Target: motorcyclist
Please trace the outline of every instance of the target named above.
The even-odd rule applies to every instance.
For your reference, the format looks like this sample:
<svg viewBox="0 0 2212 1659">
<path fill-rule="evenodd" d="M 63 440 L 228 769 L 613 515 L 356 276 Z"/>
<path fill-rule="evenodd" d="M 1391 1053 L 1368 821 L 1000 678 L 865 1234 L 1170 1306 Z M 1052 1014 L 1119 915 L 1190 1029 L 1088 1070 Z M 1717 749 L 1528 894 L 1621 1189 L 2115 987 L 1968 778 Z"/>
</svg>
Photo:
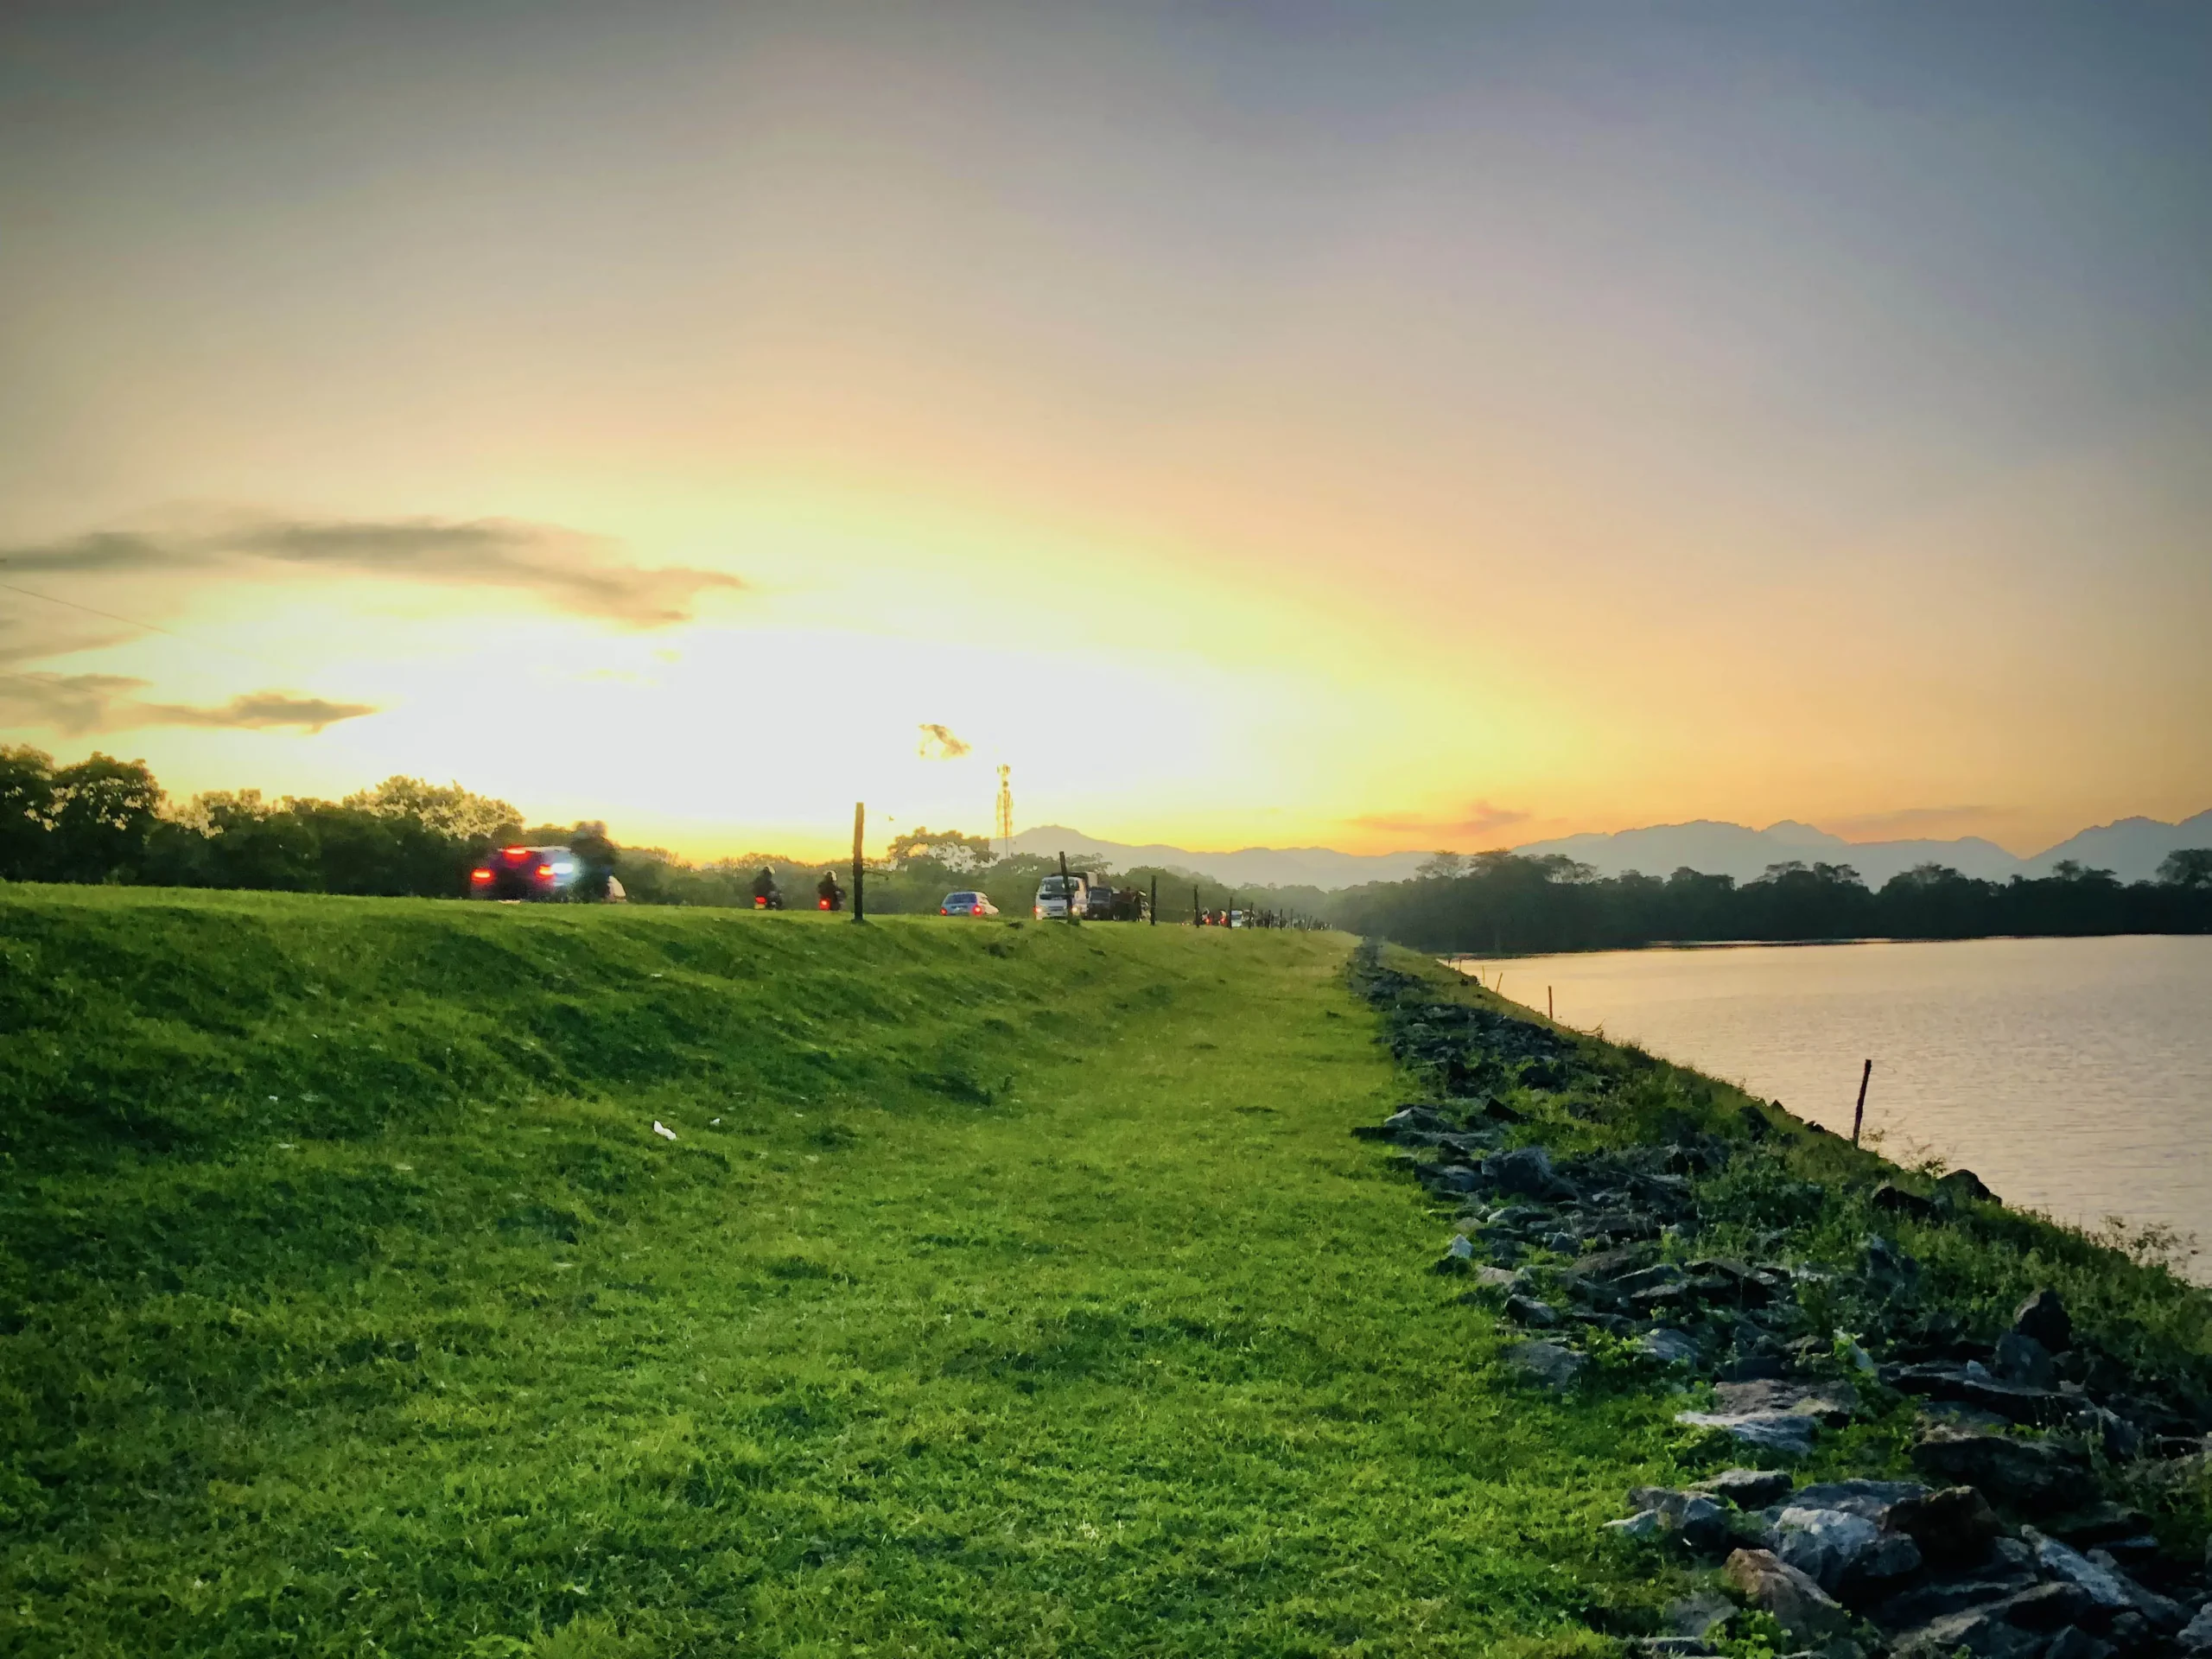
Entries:
<svg viewBox="0 0 2212 1659">
<path fill-rule="evenodd" d="M 782 897 L 772 868 L 764 866 L 753 883 L 753 894 L 755 908 L 779 909 L 783 907 Z"/>
<path fill-rule="evenodd" d="M 839 884 L 834 868 L 824 871 L 817 885 L 818 908 L 833 912 L 842 911 L 844 891 Z"/>
</svg>

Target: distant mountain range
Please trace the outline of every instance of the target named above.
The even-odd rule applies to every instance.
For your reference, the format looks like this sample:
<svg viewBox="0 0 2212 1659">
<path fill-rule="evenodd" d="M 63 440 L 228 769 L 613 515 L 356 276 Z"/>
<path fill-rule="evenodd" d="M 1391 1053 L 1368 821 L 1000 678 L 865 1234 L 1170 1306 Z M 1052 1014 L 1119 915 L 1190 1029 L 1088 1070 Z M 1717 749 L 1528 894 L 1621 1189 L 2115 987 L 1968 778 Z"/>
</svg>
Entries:
<svg viewBox="0 0 2212 1659">
<path fill-rule="evenodd" d="M 1575 836 L 1516 848 L 1523 855 L 1565 855 L 1612 876 L 1632 869 L 1663 876 L 1681 867 L 1752 880 L 1772 864 L 1791 860 L 1850 865 L 1872 887 L 1917 865 L 1933 861 L 1988 880 L 2046 874 L 2062 860 L 2111 871 L 2124 881 L 2150 879 L 2168 854 L 2181 848 L 2212 847 L 2212 810 L 2173 824 L 2138 816 L 2088 830 L 2024 860 L 1982 838 L 1853 842 L 1802 823 L 1782 821 L 1761 830 L 1713 821 Z M 1329 891 L 1369 882 L 1406 880 L 1433 855 L 1424 851 L 1363 855 L 1323 848 L 1247 849 L 1224 853 L 1199 852 L 1161 844 L 1136 846 L 1102 841 L 1061 826 L 1039 826 L 1014 837 L 1016 851 L 1048 854 L 1058 852 L 1122 869 L 1148 864 L 1185 868 L 1235 886 L 1309 886 Z"/>
</svg>

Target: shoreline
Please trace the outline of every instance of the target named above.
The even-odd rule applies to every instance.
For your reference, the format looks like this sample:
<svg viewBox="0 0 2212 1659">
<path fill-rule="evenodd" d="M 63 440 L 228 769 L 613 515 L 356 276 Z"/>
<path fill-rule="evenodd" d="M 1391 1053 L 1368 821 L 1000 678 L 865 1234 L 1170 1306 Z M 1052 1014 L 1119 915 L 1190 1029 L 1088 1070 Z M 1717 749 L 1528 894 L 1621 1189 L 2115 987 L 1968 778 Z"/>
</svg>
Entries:
<svg viewBox="0 0 2212 1659">
<path fill-rule="evenodd" d="M 2063 1626 L 2073 1653 L 2194 1653 L 2183 1631 L 2212 1639 L 2204 1543 L 2212 1519 L 2206 1435 L 2212 1425 L 2212 1295 L 2061 1224 L 2007 1208 L 1967 1171 L 1931 1180 L 1710 1077 L 1540 1017 L 1404 952 L 1388 963 L 1370 944 L 1354 959 L 1354 986 L 1379 1009 L 1391 1051 L 1430 1101 L 1353 1133 L 1384 1143 L 1454 1229 L 1434 1271 L 1471 1286 L 1459 1299 L 1524 1336 L 1509 1353 L 1535 1386 L 1568 1401 L 1593 1387 L 1688 1388 L 1681 1424 L 1764 1471 L 1630 1493 L 1632 1514 L 1606 1529 L 1654 1556 L 1655 1580 L 1691 1570 L 1696 1593 L 1665 1606 L 1615 1611 L 1627 1634 L 1677 1655 L 1736 1651 L 1714 1633 L 1754 1608 L 1806 1647 L 1910 1654 L 2040 1654 Z M 1923 1521 L 1939 1496 L 1951 1516 L 1974 1515 L 1973 1538 Z M 1995 1571 L 2020 1604 L 1977 1593 Z M 1792 1471 L 1808 1464 L 1827 1480 L 1799 1488 Z"/>
</svg>

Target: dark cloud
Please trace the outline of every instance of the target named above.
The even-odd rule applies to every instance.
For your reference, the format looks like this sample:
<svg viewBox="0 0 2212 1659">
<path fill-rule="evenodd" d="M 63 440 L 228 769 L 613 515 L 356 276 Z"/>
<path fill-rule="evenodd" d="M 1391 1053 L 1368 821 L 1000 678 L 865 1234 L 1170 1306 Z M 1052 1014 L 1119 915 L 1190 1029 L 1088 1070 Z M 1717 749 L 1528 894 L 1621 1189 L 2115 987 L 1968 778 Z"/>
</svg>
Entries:
<svg viewBox="0 0 2212 1659">
<path fill-rule="evenodd" d="M 40 545 L 0 550 L 0 566 L 19 574 L 102 574 L 142 570 L 168 563 L 189 563 L 175 550 L 150 537 L 121 532 L 98 532 Z"/>
<path fill-rule="evenodd" d="M 333 723 L 378 713 L 376 706 L 291 696 L 283 692 L 267 690 L 238 696 L 219 709 L 170 704 L 144 704 L 145 723 L 255 729 L 297 728 L 316 734 Z"/>
<path fill-rule="evenodd" d="M 373 705 L 336 702 L 270 690 L 240 695 L 219 707 L 149 702 L 137 696 L 149 683 L 132 677 L 96 674 L 68 675 L 0 673 L 0 728 L 45 727 L 67 737 L 156 726 L 267 729 L 296 728 L 316 734 L 333 723 L 378 712 Z"/>
<path fill-rule="evenodd" d="M 959 738 L 944 725 L 927 721 L 918 728 L 922 736 L 917 751 L 922 758 L 931 760 L 952 760 L 972 753 L 972 745 Z"/>
<path fill-rule="evenodd" d="M 0 570 L 27 575 L 111 575 L 238 566 L 256 562 L 532 593 L 556 609 L 640 630 L 689 621 L 702 593 L 742 589 L 744 582 L 724 573 L 693 567 L 644 568 L 627 563 L 613 542 L 562 528 L 503 518 L 455 521 L 420 519 L 303 521 L 256 519 L 220 530 L 168 532 L 99 532 L 41 544 L 0 550 Z"/>
<path fill-rule="evenodd" d="M 1405 813 L 1367 816 L 1350 820 L 1358 829 L 1377 833 L 1451 837 L 1481 836 L 1528 820 L 1530 815 L 1523 810 L 1498 807 L 1484 801 L 1477 801 L 1457 817 Z"/>
</svg>

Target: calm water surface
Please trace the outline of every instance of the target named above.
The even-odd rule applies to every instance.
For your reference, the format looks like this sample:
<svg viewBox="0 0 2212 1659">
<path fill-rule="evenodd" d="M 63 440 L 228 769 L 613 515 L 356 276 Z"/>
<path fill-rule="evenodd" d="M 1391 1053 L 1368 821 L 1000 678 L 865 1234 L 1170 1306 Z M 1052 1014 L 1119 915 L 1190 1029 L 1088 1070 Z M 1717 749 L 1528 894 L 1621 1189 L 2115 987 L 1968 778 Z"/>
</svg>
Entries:
<svg viewBox="0 0 2212 1659">
<path fill-rule="evenodd" d="M 1863 1058 L 1874 1059 L 1866 1122 L 1892 1157 L 1937 1156 L 1974 1171 L 2008 1201 L 2090 1225 L 2112 1216 L 2191 1232 L 2212 1252 L 2212 938 L 2140 937 L 1657 950 L 1465 963 L 1510 997 L 1541 1010 L 1549 986 L 1560 1019 L 1732 1080 L 1807 1118 L 1847 1135 Z M 2212 1278 L 2212 1253 L 2192 1261 L 2192 1277 Z"/>
</svg>

